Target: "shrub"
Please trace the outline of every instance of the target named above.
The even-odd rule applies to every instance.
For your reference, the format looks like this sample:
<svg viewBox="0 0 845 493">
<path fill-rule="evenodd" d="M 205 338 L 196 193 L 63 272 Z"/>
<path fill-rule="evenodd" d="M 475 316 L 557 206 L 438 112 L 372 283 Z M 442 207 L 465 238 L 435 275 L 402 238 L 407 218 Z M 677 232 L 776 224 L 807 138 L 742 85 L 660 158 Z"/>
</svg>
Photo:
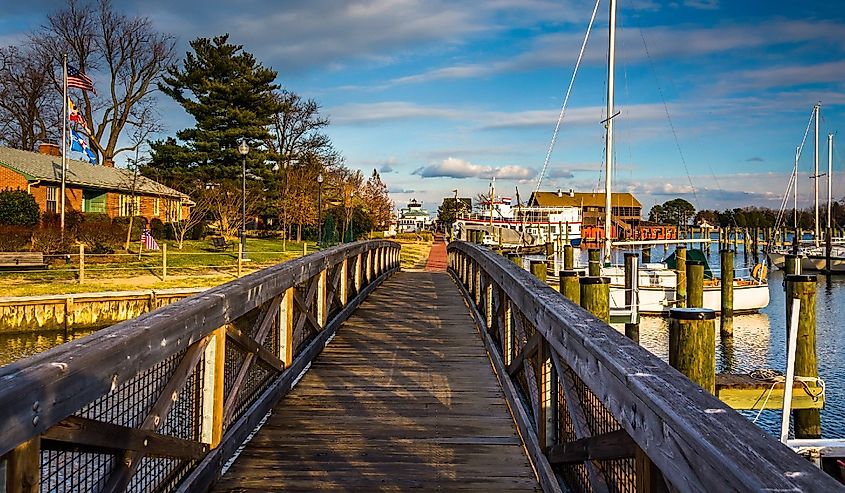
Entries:
<svg viewBox="0 0 845 493">
<path fill-rule="evenodd" d="M 115 249 L 121 249 L 126 239 L 126 226 L 112 223 L 90 222 L 86 221 L 77 225 L 77 237 L 80 242 L 84 244 L 87 252 L 102 254 L 113 253 Z"/>
<path fill-rule="evenodd" d="M 74 249 L 74 244 L 73 235 L 67 232 L 63 237 L 60 227 L 51 225 L 43 226 L 35 229 L 32 234 L 32 243 L 34 251 L 39 251 L 45 254 L 68 253 Z"/>
<path fill-rule="evenodd" d="M 31 228 L 38 224 L 40 216 L 40 209 L 33 196 L 28 192 L 21 190 L 15 190 L 7 189 L 0 192 L 0 224 L 14 226 L 23 226 Z"/>
<path fill-rule="evenodd" d="M 149 227 L 150 231 L 154 238 L 161 239 L 167 237 L 167 239 L 172 239 L 170 231 L 173 229 L 166 226 L 159 218 L 153 218 L 150 222 Z"/>
<path fill-rule="evenodd" d="M 32 243 L 32 229 L 28 227 L 24 226 L 0 225 L 0 251 L 9 252 L 29 251 Z"/>
</svg>

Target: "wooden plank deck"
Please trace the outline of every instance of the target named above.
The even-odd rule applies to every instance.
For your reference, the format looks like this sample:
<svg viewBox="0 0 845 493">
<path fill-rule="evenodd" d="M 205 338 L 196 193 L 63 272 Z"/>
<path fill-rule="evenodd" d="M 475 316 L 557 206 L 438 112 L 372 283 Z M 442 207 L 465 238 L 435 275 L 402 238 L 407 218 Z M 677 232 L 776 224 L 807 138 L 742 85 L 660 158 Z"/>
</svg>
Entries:
<svg viewBox="0 0 845 493">
<path fill-rule="evenodd" d="M 480 338 L 460 294 L 448 275 L 442 272 L 400 272 L 375 291 L 340 330 L 297 387 L 275 407 L 271 416 L 215 487 L 215 491 L 307 491 L 312 490 L 367 491 L 441 490 L 448 491 L 540 491 Z"/>
</svg>

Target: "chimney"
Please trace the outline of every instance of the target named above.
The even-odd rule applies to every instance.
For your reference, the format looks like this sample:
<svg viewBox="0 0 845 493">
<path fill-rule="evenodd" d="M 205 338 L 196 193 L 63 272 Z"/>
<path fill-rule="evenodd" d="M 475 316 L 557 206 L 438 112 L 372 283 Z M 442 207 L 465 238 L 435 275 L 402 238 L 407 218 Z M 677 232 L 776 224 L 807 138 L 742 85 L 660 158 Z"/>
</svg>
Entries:
<svg viewBox="0 0 845 493">
<path fill-rule="evenodd" d="M 557 191 L 557 195 L 558 197 L 562 197 L 563 195 L 561 189 L 558 189 Z"/>
<path fill-rule="evenodd" d="M 569 195 L 570 197 L 574 197 L 574 190 L 572 189 L 569 190 Z"/>
<path fill-rule="evenodd" d="M 51 143 L 40 143 L 38 147 L 38 153 L 53 156 L 61 156 L 61 152 L 59 146 L 55 144 Z"/>
</svg>

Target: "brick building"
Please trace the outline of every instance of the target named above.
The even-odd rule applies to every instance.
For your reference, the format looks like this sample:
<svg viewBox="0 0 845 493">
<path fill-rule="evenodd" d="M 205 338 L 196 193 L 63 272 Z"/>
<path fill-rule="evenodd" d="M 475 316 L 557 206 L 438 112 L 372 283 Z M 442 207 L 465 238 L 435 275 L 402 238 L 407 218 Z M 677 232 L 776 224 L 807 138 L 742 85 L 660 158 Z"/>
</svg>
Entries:
<svg viewBox="0 0 845 493">
<path fill-rule="evenodd" d="M 135 215 L 148 219 L 158 218 L 163 222 L 177 221 L 187 216 L 193 204 L 188 196 L 171 188 L 125 169 L 93 165 L 77 160 L 67 159 L 65 212 L 105 213 L 111 217 Z M 33 195 L 42 213 L 59 213 L 61 209 L 59 198 L 61 191 L 61 157 L 57 155 L 55 146 L 43 145 L 39 153 L 0 147 L 0 189 L 22 189 Z"/>
</svg>

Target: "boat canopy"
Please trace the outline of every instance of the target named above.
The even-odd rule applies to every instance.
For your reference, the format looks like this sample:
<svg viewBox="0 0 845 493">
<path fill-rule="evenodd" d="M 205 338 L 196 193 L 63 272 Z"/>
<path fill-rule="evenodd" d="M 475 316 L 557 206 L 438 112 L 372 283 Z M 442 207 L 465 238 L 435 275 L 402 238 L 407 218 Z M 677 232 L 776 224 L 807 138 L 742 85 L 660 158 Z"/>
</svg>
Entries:
<svg viewBox="0 0 845 493">
<path fill-rule="evenodd" d="M 704 279 L 713 279 L 714 277 L 705 253 L 699 249 L 687 249 L 686 255 L 686 259 L 704 262 Z M 677 270 L 677 261 L 676 252 L 673 251 L 671 255 L 665 260 L 667 267 L 673 270 Z"/>
</svg>

